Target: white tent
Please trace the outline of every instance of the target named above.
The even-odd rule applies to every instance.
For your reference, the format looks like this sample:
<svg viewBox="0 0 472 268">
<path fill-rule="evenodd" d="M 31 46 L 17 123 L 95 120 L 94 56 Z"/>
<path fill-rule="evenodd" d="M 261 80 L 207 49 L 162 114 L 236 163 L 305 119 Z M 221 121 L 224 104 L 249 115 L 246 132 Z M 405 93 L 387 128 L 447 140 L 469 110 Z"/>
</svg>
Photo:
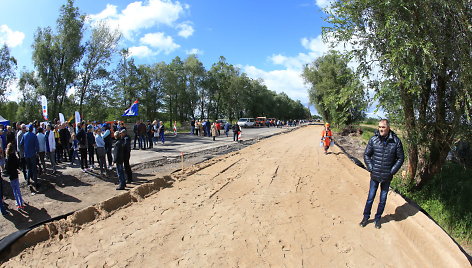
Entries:
<svg viewBox="0 0 472 268">
<path fill-rule="evenodd" d="M 0 114 L 0 124 L 5 125 L 10 125 L 10 121 L 6 119 L 2 116 Z"/>
</svg>

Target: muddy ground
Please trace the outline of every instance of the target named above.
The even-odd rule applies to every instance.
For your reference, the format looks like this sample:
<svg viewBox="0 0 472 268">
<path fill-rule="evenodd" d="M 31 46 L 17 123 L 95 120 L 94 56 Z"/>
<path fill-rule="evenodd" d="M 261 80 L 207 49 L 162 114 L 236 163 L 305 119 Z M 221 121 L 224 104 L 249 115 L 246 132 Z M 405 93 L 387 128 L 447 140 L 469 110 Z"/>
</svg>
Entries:
<svg viewBox="0 0 472 268">
<path fill-rule="evenodd" d="M 368 266 L 421 267 L 470 267 L 468 260 L 446 233 L 425 215 L 394 192 L 390 192 L 380 231 L 375 229 L 371 221 L 365 228 L 358 227 L 367 192 L 369 180 L 367 171 L 357 166 L 336 146 L 329 155 L 324 155 L 319 147 L 316 133 L 322 132 L 320 126 L 311 126 L 267 139 L 238 151 L 217 157 L 184 170 L 184 174 L 175 173 L 169 177 L 145 177 L 150 181 L 130 191 L 77 213 L 66 219 L 37 228 L 20 242 L 31 245 L 2 265 L 6 267 L 30 266 L 91 267 L 127 266 L 200 267 L 267 267 L 272 266 L 305 267 L 364 267 Z"/>
</svg>

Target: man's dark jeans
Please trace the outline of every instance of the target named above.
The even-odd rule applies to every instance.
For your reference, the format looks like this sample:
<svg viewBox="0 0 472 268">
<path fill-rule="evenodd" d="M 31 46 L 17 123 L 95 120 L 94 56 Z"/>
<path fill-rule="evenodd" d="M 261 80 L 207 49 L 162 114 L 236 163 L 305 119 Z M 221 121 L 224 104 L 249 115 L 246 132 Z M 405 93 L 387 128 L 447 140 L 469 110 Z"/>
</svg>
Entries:
<svg viewBox="0 0 472 268">
<path fill-rule="evenodd" d="M 126 186 L 126 182 L 124 170 L 123 163 L 116 163 L 116 170 L 119 181 L 119 186 L 120 188 L 124 188 Z"/>
<path fill-rule="evenodd" d="M 35 184 L 37 181 L 37 177 L 36 160 L 36 156 L 33 157 L 25 158 L 27 170 L 26 171 L 26 176 L 27 174 L 26 180 L 28 183 L 29 184 L 31 179 Z"/>
<path fill-rule="evenodd" d="M 384 210 L 386 204 L 388 191 L 391 181 L 387 181 L 380 183 L 372 179 L 370 181 L 370 185 L 369 192 L 364 211 L 364 218 L 369 218 L 371 213 L 371 210 L 374 200 L 379 184 L 380 184 L 381 190 L 380 197 L 380 201 L 378 207 L 377 212 L 375 215 L 375 221 L 379 221 Z"/>
</svg>

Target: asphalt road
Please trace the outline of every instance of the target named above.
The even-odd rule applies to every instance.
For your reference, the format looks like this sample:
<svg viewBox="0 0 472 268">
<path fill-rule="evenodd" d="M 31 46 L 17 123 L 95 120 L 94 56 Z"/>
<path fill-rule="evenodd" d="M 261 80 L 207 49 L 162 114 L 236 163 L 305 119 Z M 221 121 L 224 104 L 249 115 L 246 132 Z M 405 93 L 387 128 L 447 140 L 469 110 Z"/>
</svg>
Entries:
<svg viewBox="0 0 472 268">
<path fill-rule="evenodd" d="M 229 137 L 225 136 L 223 129 L 220 136 L 217 136 L 214 142 L 211 137 L 205 137 L 186 134 L 178 134 L 177 136 L 169 135 L 165 135 L 165 144 L 159 143 L 150 149 L 142 150 L 132 150 L 130 164 L 133 165 L 145 162 L 157 160 L 164 158 L 180 157 L 181 153 L 185 155 L 191 153 L 200 152 L 209 149 L 226 145 L 234 144 L 232 131 L 229 132 Z M 266 128 L 243 128 L 242 131 L 241 140 L 243 141 L 262 138 L 293 129 L 293 127 L 276 128 L 272 127 Z M 138 148 L 138 144 L 136 141 L 136 145 Z"/>
</svg>

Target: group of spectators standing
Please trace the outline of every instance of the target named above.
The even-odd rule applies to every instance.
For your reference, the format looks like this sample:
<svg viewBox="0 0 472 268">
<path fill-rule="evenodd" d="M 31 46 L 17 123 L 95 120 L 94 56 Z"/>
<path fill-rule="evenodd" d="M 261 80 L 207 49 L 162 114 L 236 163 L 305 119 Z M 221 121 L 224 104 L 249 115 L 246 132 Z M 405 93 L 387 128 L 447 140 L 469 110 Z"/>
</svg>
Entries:
<svg viewBox="0 0 472 268">
<path fill-rule="evenodd" d="M 153 148 L 153 145 L 157 145 L 159 141 L 160 142 L 165 143 L 165 137 L 164 135 L 165 131 L 165 127 L 163 121 L 154 120 L 151 125 L 150 120 L 147 120 L 147 124 L 144 123 L 143 120 L 139 120 L 133 127 L 134 139 L 134 144 L 133 149 L 136 149 L 136 143 L 138 140 L 138 148 L 142 150 Z M 175 133 L 176 135 L 176 130 Z"/>
<path fill-rule="evenodd" d="M 37 176 L 47 173 L 45 160 L 48 159 L 50 163 L 49 174 L 56 173 L 58 163 L 69 162 L 72 167 L 76 159 L 80 162 L 82 172 L 91 171 L 95 168 L 99 168 L 101 176 L 107 176 L 107 170 L 112 170 L 115 163 L 119 184 L 117 190 L 125 189 L 126 183 L 132 182 L 132 174 L 129 162 L 131 153 L 131 140 L 123 123 L 103 124 L 96 122 L 86 124 L 83 120 L 75 127 L 69 123 L 44 123 L 40 125 L 37 121 L 27 124 L 20 122 L 7 127 L 0 125 L 0 169 L 2 177 L 9 178 L 18 210 L 24 209 L 24 203 L 21 196 L 20 185 L 18 179 L 21 171 L 27 184 L 37 190 L 41 187 Z M 3 188 L 0 180 L 0 210 L 3 215 L 7 213 L 3 204 Z M 97 159 L 97 165 L 95 165 L 95 155 Z"/>
<path fill-rule="evenodd" d="M 241 130 L 237 124 L 232 125 L 228 122 L 216 121 L 212 123 L 208 120 L 192 120 L 190 124 L 191 128 L 190 134 L 200 136 L 212 137 L 214 142 L 216 139 L 216 137 L 221 135 L 221 130 L 224 130 L 226 137 L 229 137 L 229 131 L 233 129 L 233 133 L 237 133 L 237 135 L 232 135 L 235 137 L 233 141 L 238 141 L 238 136 Z"/>
</svg>

